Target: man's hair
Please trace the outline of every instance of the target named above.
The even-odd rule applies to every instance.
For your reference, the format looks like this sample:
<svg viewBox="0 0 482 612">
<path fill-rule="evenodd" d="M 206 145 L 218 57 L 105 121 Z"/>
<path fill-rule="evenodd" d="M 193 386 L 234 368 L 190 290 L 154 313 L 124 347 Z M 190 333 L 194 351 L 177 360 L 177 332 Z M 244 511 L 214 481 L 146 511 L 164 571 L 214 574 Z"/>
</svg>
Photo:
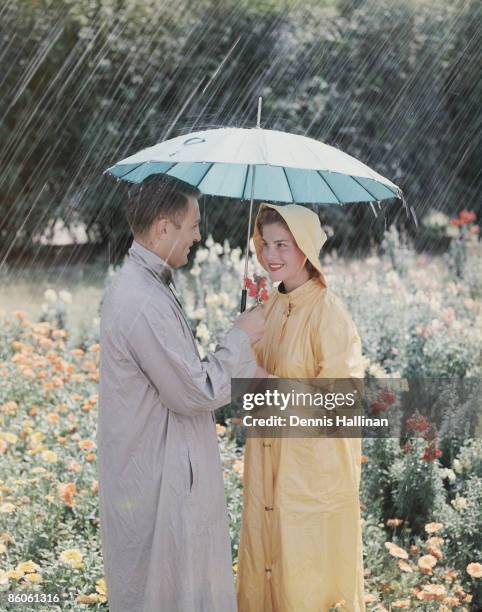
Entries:
<svg viewBox="0 0 482 612">
<path fill-rule="evenodd" d="M 273 208 L 266 207 L 259 212 L 256 222 L 257 224 L 257 228 L 261 235 L 262 235 L 263 226 L 276 224 L 280 225 L 292 235 L 290 228 L 282 216 Z M 311 263 L 307 258 L 305 265 L 305 267 L 311 278 L 319 276 L 319 272 Z M 296 245 L 296 241 L 293 236 L 293 240 Z"/>
<path fill-rule="evenodd" d="M 179 228 L 183 221 L 187 210 L 189 196 L 198 198 L 202 193 L 195 187 L 178 179 L 164 175 L 152 175 L 146 179 L 134 190 L 129 191 L 129 198 L 127 210 L 127 220 L 134 236 L 142 237 L 147 233 L 156 219 L 160 216 L 166 218 Z"/>
</svg>

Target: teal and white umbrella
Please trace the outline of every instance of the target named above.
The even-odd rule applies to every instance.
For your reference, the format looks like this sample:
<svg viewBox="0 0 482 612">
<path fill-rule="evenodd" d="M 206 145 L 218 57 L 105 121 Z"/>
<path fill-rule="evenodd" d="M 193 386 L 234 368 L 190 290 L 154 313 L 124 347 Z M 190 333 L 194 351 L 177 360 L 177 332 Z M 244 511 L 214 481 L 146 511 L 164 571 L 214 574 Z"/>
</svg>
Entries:
<svg viewBox="0 0 482 612">
<path fill-rule="evenodd" d="M 119 179 L 133 183 L 140 183 L 152 174 L 166 174 L 196 186 L 204 194 L 227 197 L 250 201 L 246 254 L 248 253 L 253 204 L 254 200 L 271 201 L 280 203 L 337 204 L 356 202 L 369 203 L 376 214 L 372 203 L 399 197 L 404 203 L 402 190 L 393 183 L 361 162 L 338 149 L 308 137 L 260 127 L 261 98 L 259 99 L 257 128 L 222 128 L 200 131 L 173 138 L 142 150 L 120 161 L 105 171 Z M 245 306 L 247 292 L 243 291 L 242 310 Z M 247 260 L 246 256 L 245 278 L 247 275 Z"/>
<path fill-rule="evenodd" d="M 304 136 L 273 130 L 258 128 L 221 128 L 201 131 L 174 138 L 145 149 L 117 163 L 106 171 L 120 179 L 134 183 L 140 183 L 150 175 L 161 173 L 180 179 L 197 187 L 204 194 L 242 199 L 266 200 L 287 203 L 302 203 L 337 204 L 356 202 L 376 202 L 401 196 L 401 191 L 396 185 L 361 162 L 338 149 Z"/>
</svg>

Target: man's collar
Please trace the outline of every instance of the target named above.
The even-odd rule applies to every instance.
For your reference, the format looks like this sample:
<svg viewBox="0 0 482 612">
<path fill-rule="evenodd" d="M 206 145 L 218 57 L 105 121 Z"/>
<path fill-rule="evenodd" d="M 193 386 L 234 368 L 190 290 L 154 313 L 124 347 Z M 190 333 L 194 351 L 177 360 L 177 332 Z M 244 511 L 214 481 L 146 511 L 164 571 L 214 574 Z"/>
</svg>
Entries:
<svg viewBox="0 0 482 612">
<path fill-rule="evenodd" d="M 153 272 L 161 281 L 167 285 L 171 283 L 174 284 L 173 280 L 172 269 L 165 261 L 153 252 L 148 249 L 135 240 L 134 240 L 130 249 L 129 250 L 129 258 L 140 263 Z"/>
</svg>

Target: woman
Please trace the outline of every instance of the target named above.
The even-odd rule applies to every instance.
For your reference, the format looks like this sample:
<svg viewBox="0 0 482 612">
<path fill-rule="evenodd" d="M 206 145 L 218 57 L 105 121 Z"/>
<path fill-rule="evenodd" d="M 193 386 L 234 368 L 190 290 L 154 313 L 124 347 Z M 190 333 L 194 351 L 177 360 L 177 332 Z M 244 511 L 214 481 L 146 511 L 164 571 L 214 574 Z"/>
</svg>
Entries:
<svg viewBox="0 0 482 612">
<path fill-rule="evenodd" d="M 239 612 L 326 612 L 337 603 L 344 602 L 343 610 L 358 612 L 365 610 L 363 588 L 363 568 L 359 500 L 361 445 L 360 438 L 248 438 L 245 451 L 244 482 L 244 502 L 239 553 L 238 602 Z M 273 281 L 282 281 L 276 290 L 271 292 L 265 305 L 267 329 L 264 338 L 254 346 L 258 364 L 271 375 L 283 378 L 363 378 L 360 338 L 350 316 L 338 298 L 328 291 L 319 260 L 319 253 L 326 239 L 317 214 L 299 205 L 278 206 L 262 203 L 257 216 L 253 238 L 258 259 Z"/>
</svg>

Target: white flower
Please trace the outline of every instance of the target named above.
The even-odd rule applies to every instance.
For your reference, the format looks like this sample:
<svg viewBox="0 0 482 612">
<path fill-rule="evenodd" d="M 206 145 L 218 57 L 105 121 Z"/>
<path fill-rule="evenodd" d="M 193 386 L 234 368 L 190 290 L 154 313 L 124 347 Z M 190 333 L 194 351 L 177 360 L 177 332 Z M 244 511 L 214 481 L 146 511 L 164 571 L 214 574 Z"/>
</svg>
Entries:
<svg viewBox="0 0 482 612">
<path fill-rule="evenodd" d="M 224 253 L 229 254 L 231 251 L 230 244 L 228 240 L 226 239 L 224 240 L 223 249 Z"/>
<path fill-rule="evenodd" d="M 432 210 L 429 214 L 424 217 L 422 224 L 427 227 L 440 228 L 446 227 L 449 223 L 449 219 L 447 215 L 439 211 Z"/>
<path fill-rule="evenodd" d="M 199 265 L 195 264 L 190 271 L 190 274 L 195 277 L 199 276 L 201 272 L 201 269 Z"/>
<path fill-rule="evenodd" d="M 72 302 L 72 297 L 71 293 L 65 290 L 61 290 L 58 295 L 59 295 L 60 300 L 64 302 L 66 304 L 71 304 Z"/>
<path fill-rule="evenodd" d="M 197 263 L 201 263 L 207 260 L 209 254 L 209 250 L 204 248 L 199 248 L 196 253 L 195 258 L 195 262 Z"/>
<path fill-rule="evenodd" d="M 458 237 L 460 232 L 459 227 L 452 225 L 448 225 L 446 228 L 445 232 L 448 237 L 450 237 L 454 238 Z"/>
<path fill-rule="evenodd" d="M 462 464 L 459 459 L 454 459 L 453 464 L 453 468 L 455 471 L 456 472 L 460 474 L 463 470 L 463 468 Z"/>
<path fill-rule="evenodd" d="M 44 293 L 44 297 L 47 301 L 51 303 L 55 303 L 57 300 L 57 294 L 55 290 L 51 289 L 47 289 Z"/>
<path fill-rule="evenodd" d="M 214 245 L 214 241 L 213 238 L 211 234 L 210 233 L 206 241 L 205 242 L 205 246 L 209 248 L 213 246 Z"/>
<path fill-rule="evenodd" d="M 378 378 L 386 378 L 388 375 L 386 371 L 379 365 L 375 363 L 370 365 L 368 369 L 368 373 L 372 376 Z"/>
<path fill-rule="evenodd" d="M 212 248 L 212 249 L 217 255 L 221 255 L 223 252 L 223 248 L 219 243 L 215 243 Z"/>
<path fill-rule="evenodd" d="M 458 511 L 462 511 L 468 508 L 468 503 L 467 499 L 463 497 L 457 496 L 456 499 L 451 501 L 451 505 Z"/>
<path fill-rule="evenodd" d="M 202 360 L 205 357 L 206 353 L 203 347 L 199 343 L 195 343 L 197 344 L 198 351 L 201 358 Z"/>
<path fill-rule="evenodd" d="M 205 301 L 207 306 L 215 306 L 219 304 L 220 302 L 220 297 L 218 294 L 212 293 L 207 296 Z"/>
<path fill-rule="evenodd" d="M 200 320 L 204 318 L 206 315 L 206 309 L 201 307 L 202 308 L 198 308 L 192 312 L 192 318 Z"/>
<path fill-rule="evenodd" d="M 456 479 L 456 475 L 454 471 L 452 469 L 448 468 L 444 468 L 440 470 L 440 473 L 442 477 L 442 479 L 446 479 L 447 478 L 450 482 L 454 482 Z"/>
<path fill-rule="evenodd" d="M 238 247 L 237 247 L 231 251 L 231 260 L 233 264 L 237 264 L 240 262 L 241 254 L 241 249 Z"/>
<path fill-rule="evenodd" d="M 210 333 L 207 327 L 204 323 L 200 323 L 197 327 L 196 331 L 196 335 L 198 339 L 202 342 L 206 343 L 209 341 L 210 337 Z"/>
</svg>

